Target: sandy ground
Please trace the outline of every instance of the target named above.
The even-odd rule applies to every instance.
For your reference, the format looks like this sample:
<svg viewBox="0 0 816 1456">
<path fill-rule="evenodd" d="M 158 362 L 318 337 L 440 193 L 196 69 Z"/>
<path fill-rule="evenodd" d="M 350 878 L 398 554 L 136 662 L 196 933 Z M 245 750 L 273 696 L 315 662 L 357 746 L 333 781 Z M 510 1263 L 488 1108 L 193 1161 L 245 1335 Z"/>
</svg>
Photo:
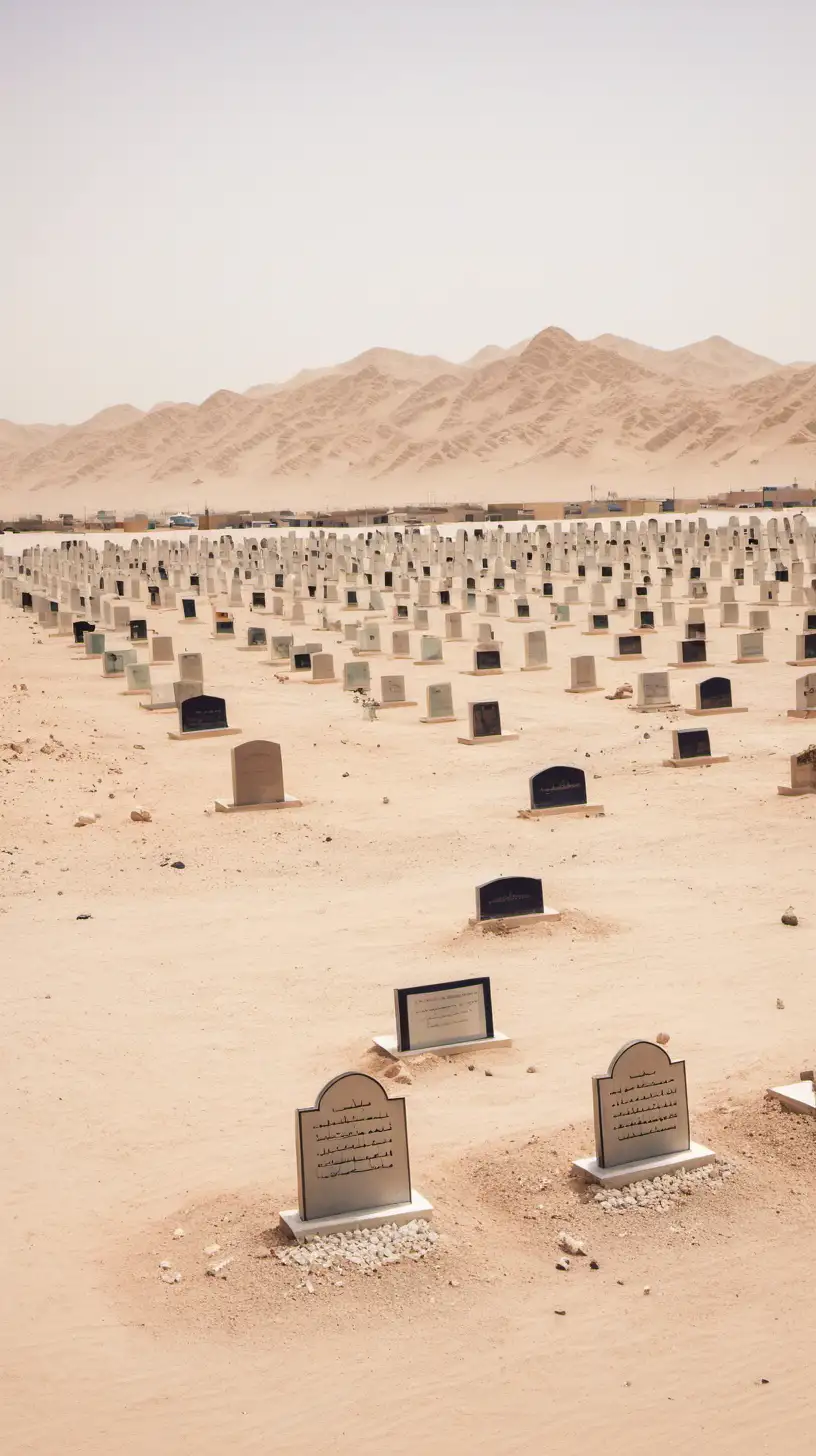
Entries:
<svg viewBox="0 0 816 1456">
<path fill-rule="evenodd" d="M 465 676 L 473 643 L 445 644 L 445 669 L 382 661 L 422 703 L 425 684 L 450 678 L 461 717 L 469 698 L 497 696 L 516 741 L 484 748 L 458 746 L 464 724 L 421 727 L 420 708 L 391 711 L 370 724 L 342 688 L 276 682 L 273 667 L 161 612 L 149 624 L 204 655 L 207 687 L 226 696 L 231 724 L 282 743 L 287 790 L 305 801 L 299 811 L 229 816 L 206 812 L 230 787 L 229 740 L 170 742 L 171 717 L 146 713 L 67 644 L 0 603 L 0 930 L 3 1306 L 0 1364 L 0 1449 L 7 1453 L 177 1456 L 282 1452 L 536 1451 L 630 1453 L 662 1441 L 681 1454 L 808 1450 L 814 1411 L 810 1365 L 816 1126 L 766 1106 L 764 1088 L 814 1063 L 813 799 L 778 797 L 791 754 L 816 736 L 810 725 L 785 718 L 800 670 L 786 666 L 802 611 L 775 609 L 767 666 L 731 667 L 736 633 L 709 625 L 710 659 L 729 674 L 745 714 L 701 720 L 730 762 L 707 769 L 666 770 L 671 724 L 702 726 L 684 715 L 637 715 L 626 702 L 566 694 L 569 655 L 595 651 L 605 690 L 673 660 L 680 627 L 645 637 L 646 663 L 610 663 L 611 639 L 582 637 L 580 626 L 549 632 L 550 673 L 520 674 L 522 624 L 501 623 L 507 674 L 483 681 Z M 312 1279 L 272 1258 L 278 1210 L 296 1203 L 293 1116 L 332 1074 L 355 1067 L 381 1072 L 369 1036 L 392 1028 L 392 987 L 475 974 L 491 975 L 497 1026 L 514 1036 L 513 1049 L 414 1064 L 406 1092 L 414 1184 L 435 1202 L 440 1249 L 422 1264 Z M 665 1211 L 606 1216 L 567 1175 L 571 1157 L 591 1152 L 590 1083 L 623 1041 L 664 1031 L 687 1062 L 694 1134 L 724 1154 L 735 1173 L 721 1191 L 700 1192 Z M 467 929 L 476 883 L 512 872 L 540 875 L 562 922 L 501 937 Z M 530 774 L 554 762 L 581 764 L 606 817 L 522 822 Z M 555 1271 L 561 1228 L 583 1235 L 600 1267 Z M 205 1247 L 236 1255 L 225 1280 L 207 1278 Z M 677 701 L 693 707 L 696 671 L 674 673 Z M 72 827 L 78 809 L 102 812 L 93 828 Z M 173 1287 L 160 1282 L 162 1259 L 184 1275 Z M 130 822 L 135 803 L 152 809 L 152 824 Z M 788 904 L 801 916 L 796 930 L 779 923 Z M 347 654 L 331 633 L 325 640 L 339 666 Z"/>
</svg>

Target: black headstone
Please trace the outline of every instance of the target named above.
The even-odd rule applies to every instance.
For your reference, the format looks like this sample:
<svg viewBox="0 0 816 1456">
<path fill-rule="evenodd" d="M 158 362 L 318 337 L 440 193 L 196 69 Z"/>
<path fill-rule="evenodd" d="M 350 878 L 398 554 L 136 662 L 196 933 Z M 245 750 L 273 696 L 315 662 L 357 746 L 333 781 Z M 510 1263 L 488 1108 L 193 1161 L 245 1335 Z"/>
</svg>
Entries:
<svg viewBox="0 0 816 1456">
<path fill-rule="evenodd" d="M 224 619 L 222 620 L 216 619 L 215 624 L 215 629 L 216 635 L 229 635 L 234 636 L 234 621 L 230 619 Z"/>
<path fill-rule="evenodd" d="M 499 702 L 483 702 L 472 705 L 473 737 L 485 737 L 498 736 L 502 733 Z"/>
<path fill-rule="evenodd" d="M 636 635 L 619 636 L 618 642 L 619 656 L 624 656 L 629 655 L 638 656 L 642 654 L 642 642 L 640 636 Z"/>
<path fill-rule="evenodd" d="M 710 741 L 708 730 L 698 729 L 678 731 L 677 736 L 678 754 L 681 759 L 700 757 L 707 757 L 711 756 Z"/>
<path fill-rule="evenodd" d="M 529 603 L 519 602 L 517 605 L 517 617 L 521 619 L 529 619 L 530 613 Z"/>
<path fill-rule="evenodd" d="M 816 658 L 816 633 L 810 633 L 804 635 L 804 655 L 805 659 L 809 659 Z"/>
<path fill-rule="evenodd" d="M 501 655 L 499 650 L 487 649 L 477 649 L 475 654 L 476 660 L 476 670 L 480 671 L 501 669 Z"/>
<path fill-rule="evenodd" d="M 247 630 L 247 646 L 254 647 L 266 646 L 267 637 L 266 636 L 266 628 L 250 626 Z"/>
<path fill-rule="evenodd" d="M 148 637 L 148 628 L 146 619 L 131 619 L 129 625 L 131 641 L 146 641 Z"/>
<path fill-rule="evenodd" d="M 585 773 L 579 768 L 556 766 L 542 771 L 530 778 L 530 796 L 532 809 L 557 807 L 586 804 L 587 800 Z"/>
<path fill-rule="evenodd" d="M 74 642 L 82 645 L 84 633 L 95 631 L 95 624 L 84 621 L 75 621 L 73 624 L 73 630 Z"/>
<path fill-rule="evenodd" d="M 609 624 L 609 618 L 607 614 L 592 614 L 592 630 L 599 631 L 608 630 Z"/>
<path fill-rule="evenodd" d="M 705 640 L 685 639 L 681 642 L 682 663 L 695 663 L 706 662 L 707 658 L 706 648 L 706 644 Z"/>
<path fill-rule="evenodd" d="M 640 625 L 641 629 L 645 629 L 654 628 L 655 623 L 654 612 L 651 610 L 642 610 L 640 613 Z"/>
<path fill-rule="evenodd" d="M 180 723 L 182 732 L 210 731 L 227 727 L 226 704 L 223 698 L 206 695 L 200 695 L 188 699 L 180 704 Z"/>
<path fill-rule="evenodd" d="M 508 877 L 495 880 L 477 888 L 478 919 L 482 921 L 517 916 L 541 914 L 544 908 L 542 880 L 526 877 Z"/>
<path fill-rule="evenodd" d="M 311 670 L 311 654 L 307 652 L 297 652 L 293 654 L 293 666 L 295 670 L 302 670 L 306 671 Z"/>
<path fill-rule="evenodd" d="M 196 604 L 195 599 L 183 598 L 182 603 L 183 615 L 185 619 L 196 619 Z"/>
<path fill-rule="evenodd" d="M 701 710 L 732 708 L 732 692 L 730 680 L 724 677 L 713 677 L 699 683 L 699 706 Z"/>
<path fill-rule="evenodd" d="M 706 640 L 706 626 L 705 622 L 689 622 L 687 625 L 687 640 Z"/>
<path fill-rule="evenodd" d="M 251 598 L 251 604 L 253 608 L 265 609 L 266 605 L 266 600 L 265 591 L 252 591 Z"/>
</svg>

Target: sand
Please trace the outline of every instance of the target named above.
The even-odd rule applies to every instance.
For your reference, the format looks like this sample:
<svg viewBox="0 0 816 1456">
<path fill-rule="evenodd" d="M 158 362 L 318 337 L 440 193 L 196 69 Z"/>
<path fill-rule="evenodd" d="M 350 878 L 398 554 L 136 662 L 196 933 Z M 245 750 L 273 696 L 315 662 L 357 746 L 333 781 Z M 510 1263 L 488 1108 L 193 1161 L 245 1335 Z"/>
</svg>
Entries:
<svg viewBox="0 0 816 1456">
<path fill-rule="evenodd" d="M 186 510 L 317 511 L 462 501 L 489 503 L 562 501 L 616 493 L 620 498 L 705 497 L 729 489 L 812 481 L 816 468 L 816 364 L 780 364 L 716 336 L 667 352 L 609 334 L 581 342 L 561 328 L 548 327 L 509 349 L 488 345 L 465 363 L 377 347 L 339 365 L 303 370 L 290 381 L 219 390 L 203 402 L 165 402 L 146 411 L 129 404 L 113 405 L 78 425 L 23 425 L 0 420 L 0 518 L 71 513 L 80 520 L 102 508 L 124 514 Z"/>
<path fill-rule="evenodd" d="M 0 1448 L 18 1456 L 341 1452 L 537 1451 L 626 1453 L 663 1442 L 679 1453 L 807 1450 L 813 1410 L 809 1364 L 816 1126 L 764 1103 L 766 1086 L 792 1080 L 814 1061 L 813 799 L 780 798 L 790 754 L 810 742 L 812 726 L 785 718 L 800 670 L 786 666 L 802 610 L 773 609 L 768 666 L 732 667 L 735 631 L 709 625 L 710 659 L 724 668 L 748 713 L 705 720 L 725 765 L 679 772 L 663 768 L 672 725 L 700 726 L 683 714 L 635 714 L 626 701 L 566 694 L 569 655 L 594 650 L 605 690 L 672 660 L 679 627 L 644 637 L 645 663 L 610 663 L 611 639 L 582 637 L 579 627 L 549 633 L 551 673 L 519 674 L 523 624 L 502 622 L 506 675 L 481 683 L 467 676 L 473 643 L 446 644 L 443 669 L 382 661 L 421 703 L 426 683 L 450 679 L 460 714 L 469 697 L 497 695 L 516 741 L 485 749 L 457 746 L 461 724 L 422 728 L 419 707 L 366 719 L 347 693 L 276 680 L 273 667 L 163 613 L 149 618 L 183 647 L 204 652 L 207 687 L 226 696 L 231 724 L 282 743 L 286 787 L 304 806 L 284 814 L 213 815 L 213 799 L 230 793 L 230 741 L 170 742 L 167 716 L 146 714 L 65 643 L 0 603 L 1 988 L 4 1041 L 0 1090 L 5 1322 L 0 1337 Z M 295 1204 L 294 1107 L 308 1105 L 328 1077 L 353 1067 L 384 1074 L 369 1037 L 392 1028 L 393 986 L 489 973 L 497 1025 L 515 1038 L 511 1050 L 419 1059 L 392 1089 L 406 1095 L 414 1184 L 434 1202 L 439 1244 L 429 1256 L 372 1274 L 287 1268 L 275 1258 L 277 1211 Z M 625 1039 L 664 1032 L 687 1063 L 694 1136 L 715 1148 L 733 1171 L 727 1182 L 659 1210 L 606 1214 L 567 1174 L 572 1157 L 592 1152 L 590 1081 Z M 505 936 L 468 929 L 477 883 L 513 871 L 539 876 L 562 921 Z M 606 817 L 521 821 L 529 775 L 552 762 L 579 763 Z M 590 1255 L 557 1272 L 559 1231 L 585 1238 Z M 693 707 L 696 672 L 673 675 L 679 702 Z M 83 809 L 101 812 L 93 827 L 72 827 Z M 152 810 L 151 824 L 130 821 L 135 803 Z M 223 1278 L 206 1275 L 207 1264 L 231 1257 Z M 797 929 L 779 923 L 788 904 L 800 915 Z M 348 652 L 327 636 L 338 666 Z"/>
</svg>

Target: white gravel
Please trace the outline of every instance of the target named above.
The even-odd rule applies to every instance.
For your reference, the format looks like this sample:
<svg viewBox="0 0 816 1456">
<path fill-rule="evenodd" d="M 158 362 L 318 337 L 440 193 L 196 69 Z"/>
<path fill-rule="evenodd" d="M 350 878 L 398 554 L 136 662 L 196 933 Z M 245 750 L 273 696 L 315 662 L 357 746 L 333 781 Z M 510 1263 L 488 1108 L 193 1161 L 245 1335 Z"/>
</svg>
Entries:
<svg viewBox="0 0 816 1456">
<path fill-rule="evenodd" d="M 594 1195 L 594 1201 L 607 1213 L 621 1214 L 648 1209 L 665 1211 L 685 1198 L 701 1190 L 720 1192 L 726 1180 L 732 1176 L 733 1171 L 726 1163 L 718 1162 L 690 1170 L 682 1170 L 675 1174 L 666 1174 L 650 1180 L 643 1180 L 615 1189 L 598 1189 Z"/>
<path fill-rule="evenodd" d="M 388 1224 L 373 1228 L 360 1229 L 316 1238 L 307 1243 L 281 1247 L 274 1250 L 276 1257 L 285 1264 L 306 1268 L 329 1269 L 350 1265 L 370 1273 L 384 1266 L 407 1260 L 417 1261 L 432 1252 L 439 1237 L 427 1220 L 415 1220 L 403 1225 Z"/>
</svg>

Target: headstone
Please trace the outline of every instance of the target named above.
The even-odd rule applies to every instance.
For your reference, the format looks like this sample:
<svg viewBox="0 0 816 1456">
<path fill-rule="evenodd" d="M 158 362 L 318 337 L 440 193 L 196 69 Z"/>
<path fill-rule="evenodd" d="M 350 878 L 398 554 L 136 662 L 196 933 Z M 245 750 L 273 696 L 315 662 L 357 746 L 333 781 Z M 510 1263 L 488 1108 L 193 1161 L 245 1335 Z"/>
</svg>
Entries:
<svg viewBox="0 0 816 1456">
<path fill-rule="evenodd" d="M 182 598 L 183 621 L 187 622 L 197 620 L 196 601 L 194 598 Z"/>
<path fill-rule="evenodd" d="M 593 1077 L 593 1101 L 595 1125 L 596 1159 L 578 1159 L 574 1166 L 596 1181 L 622 1186 L 629 1182 L 656 1176 L 659 1172 L 700 1166 L 715 1161 L 714 1152 L 690 1141 L 685 1062 L 673 1060 L 661 1045 L 645 1041 L 634 1041 L 625 1045 L 614 1057 L 606 1075 Z"/>
<path fill-rule="evenodd" d="M 105 633 L 91 632 L 86 632 L 84 638 L 85 654 L 89 657 L 98 657 L 103 656 L 105 649 Z"/>
<path fill-rule="evenodd" d="M 392 633 L 392 656 L 395 658 L 405 658 L 410 657 L 410 634 L 406 631 L 396 631 Z"/>
<path fill-rule="evenodd" d="M 151 640 L 151 664 L 164 664 L 174 662 L 174 653 L 172 637 L 155 635 Z"/>
<path fill-rule="evenodd" d="M 521 811 L 525 816 L 529 813 L 562 812 L 567 809 L 580 809 L 587 813 L 597 814 L 602 811 L 599 805 L 588 806 L 587 801 L 586 776 L 583 769 L 565 766 L 555 766 L 542 770 L 529 779 L 530 799 L 530 811 Z"/>
<path fill-rule="evenodd" d="M 226 704 L 224 698 L 201 694 L 183 701 L 179 709 L 179 736 L 183 737 L 195 733 L 224 732 L 227 728 Z"/>
<path fill-rule="evenodd" d="M 596 679 L 596 666 L 594 656 L 585 656 L 570 658 L 570 687 L 566 690 L 571 693 L 580 693 L 598 690 Z"/>
<path fill-rule="evenodd" d="M 759 632 L 737 634 L 737 663 L 760 662 L 765 662 L 764 649 L 764 634 Z"/>
<path fill-rule="evenodd" d="M 405 695 L 405 681 L 404 676 L 392 675 L 383 675 L 380 681 L 380 705 L 384 708 L 413 705 L 407 702 Z"/>
<path fill-rule="evenodd" d="M 705 640 L 683 639 L 678 644 L 678 665 L 692 665 L 705 664 L 707 660 L 707 645 Z"/>
<path fill-rule="evenodd" d="M 364 1073 L 352 1072 L 332 1079 L 319 1093 L 314 1107 L 297 1110 L 298 1211 L 281 1213 L 281 1221 L 300 1242 L 318 1232 L 390 1222 L 404 1222 L 431 1214 L 430 1204 L 412 1191 L 409 1163 L 405 1098 L 390 1098 L 379 1082 Z"/>
<path fill-rule="evenodd" d="M 696 686 L 696 707 L 699 712 L 732 709 L 732 692 L 730 680 L 724 677 L 714 677 L 701 681 Z"/>
<path fill-rule="evenodd" d="M 692 730 L 673 730 L 672 735 L 673 759 L 677 761 L 689 761 L 711 757 L 710 739 L 708 730 L 700 729 Z"/>
<path fill-rule="evenodd" d="M 172 685 L 174 705 L 177 709 L 190 698 L 203 695 L 203 682 L 194 679 L 182 680 L 175 681 Z"/>
<path fill-rule="evenodd" d="M 471 738 L 475 740 L 502 737 L 500 707 L 497 701 L 471 703 L 468 705 L 470 733 Z"/>
<path fill-rule="evenodd" d="M 367 693 L 370 691 L 370 664 L 366 661 L 354 661 L 343 664 L 343 691 L 356 691 L 361 690 Z"/>
<path fill-rule="evenodd" d="M 499 919 L 534 916 L 543 916 L 545 912 L 542 883 L 540 879 L 518 876 L 497 879 L 476 888 L 476 923 Z"/>
<path fill-rule="evenodd" d="M 178 653 L 177 664 L 178 670 L 182 681 L 194 681 L 203 682 L 203 659 L 201 653 Z"/>
<path fill-rule="evenodd" d="M 224 611 L 215 611 L 214 616 L 214 635 L 217 637 L 234 637 L 235 626 L 233 617 L 231 613 Z"/>
<path fill-rule="evenodd" d="M 638 635 L 616 635 L 616 652 L 615 656 L 619 658 L 630 657 L 638 657 L 642 656 L 642 638 Z"/>
<path fill-rule="evenodd" d="M 535 630 L 524 633 L 524 664 L 523 671 L 536 671 L 545 669 L 547 665 L 547 643 L 546 630 Z"/>
<path fill-rule="evenodd" d="M 475 648 L 473 673 L 498 673 L 502 671 L 501 660 L 501 653 L 499 649 L 491 649 Z"/>
<path fill-rule="evenodd" d="M 124 676 L 127 663 L 136 661 L 136 654 L 134 648 L 123 651 L 114 651 L 108 650 L 103 653 L 103 677 Z"/>
<path fill-rule="evenodd" d="M 126 684 L 126 692 L 130 694 L 148 694 L 151 690 L 150 665 L 140 663 L 128 663 L 125 668 Z"/>
<path fill-rule="evenodd" d="M 86 634 L 94 633 L 95 624 L 84 620 L 74 621 L 72 628 L 74 641 L 75 645 L 83 645 Z"/>
<path fill-rule="evenodd" d="M 427 724 L 449 722 L 454 721 L 454 714 L 452 694 L 452 687 L 450 683 L 430 684 L 426 689 L 426 716 L 420 721 Z"/>
<path fill-rule="evenodd" d="M 427 635 L 423 635 L 420 640 L 420 652 L 421 656 L 420 660 L 422 664 L 441 662 L 443 659 L 443 653 L 442 642 L 438 637 Z"/>
<path fill-rule="evenodd" d="M 669 689 L 669 674 L 665 671 L 657 671 L 638 674 L 638 691 L 636 705 L 639 710 L 647 710 L 673 706 Z"/>
<path fill-rule="evenodd" d="M 272 809 L 300 806 L 300 801 L 285 795 L 284 788 L 281 749 L 277 743 L 264 740 L 252 740 L 234 748 L 231 755 L 232 767 L 233 801 L 216 800 L 216 809 L 220 811 L 259 809 Z"/>
<path fill-rule="evenodd" d="M 490 977 L 476 977 L 395 990 L 396 1036 L 375 1037 L 375 1044 L 392 1056 L 415 1055 L 431 1049 L 448 1050 L 458 1047 L 468 1047 L 476 1043 L 499 1043 L 510 1046 L 509 1038 L 494 1031 Z"/>
<path fill-rule="evenodd" d="M 780 795 L 793 796 L 816 794 L 816 749 L 812 746 L 798 754 L 792 755 L 790 759 L 790 786 L 779 786 L 778 791 Z"/>
<path fill-rule="evenodd" d="M 148 640 L 148 625 L 146 619 L 131 619 L 129 622 L 129 634 L 131 642 L 143 642 Z"/>
<path fill-rule="evenodd" d="M 816 716 L 816 673 L 809 673 L 796 680 L 796 708 L 788 711 L 788 716 L 795 717 L 805 717 Z"/>
<path fill-rule="evenodd" d="M 267 646 L 267 633 L 265 627 L 252 626 L 247 627 L 247 635 L 246 650 L 250 650 L 254 651 L 265 650 Z"/>
</svg>

